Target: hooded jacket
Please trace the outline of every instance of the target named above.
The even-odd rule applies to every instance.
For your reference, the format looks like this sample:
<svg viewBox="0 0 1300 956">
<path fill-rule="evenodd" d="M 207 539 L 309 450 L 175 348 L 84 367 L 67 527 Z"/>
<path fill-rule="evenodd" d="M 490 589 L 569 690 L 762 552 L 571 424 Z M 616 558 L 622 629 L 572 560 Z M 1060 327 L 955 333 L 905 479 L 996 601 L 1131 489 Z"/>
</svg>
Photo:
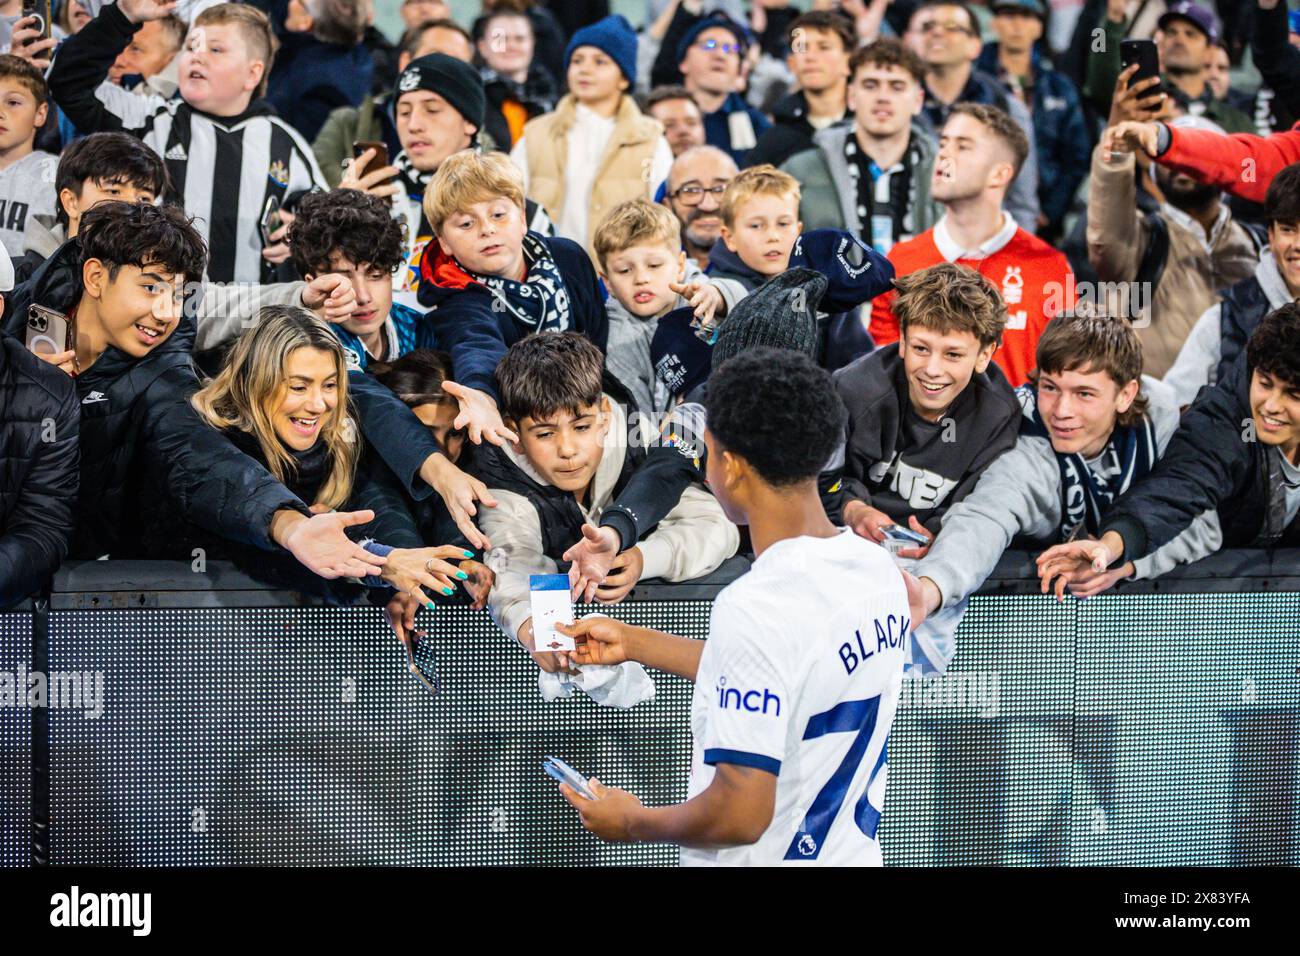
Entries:
<svg viewBox="0 0 1300 956">
<path fill-rule="evenodd" d="M 971 492 L 986 467 L 1016 443 L 1021 415 L 1020 406 L 1001 369 L 991 362 L 985 372 L 977 373 L 953 400 L 940 422 L 925 421 L 912 408 L 905 368 L 896 342 L 860 358 L 834 374 L 835 386 L 849 413 L 845 443 L 832 470 L 843 485 L 832 520 L 839 520 L 844 503 L 857 499 L 883 512 L 904 526 L 913 515 L 932 532 L 937 532 L 948 508 Z"/>
<path fill-rule="evenodd" d="M 136 509 L 133 497 L 146 470 L 152 473 L 157 485 L 172 497 L 187 519 L 224 538 L 270 551 L 277 547 L 269 535 L 273 513 L 284 508 L 308 514 L 305 504 L 200 419 L 188 402 L 199 384 L 189 355 L 196 335 L 193 320 L 184 315 L 169 337 L 140 359 L 110 347 L 73 381 L 81 408 L 80 449 L 80 488 L 71 556 L 85 558 L 131 553 Z M 69 315 L 82 296 L 80 245 L 74 238 L 66 243 L 23 284 L 6 297 L 4 327 L 10 335 L 21 335 L 28 305 L 36 303 Z"/>
<path fill-rule="evenodd" d="M 1120 561 L 1144 558 L 1176 538 L 1203 515 L 1212 514 L 1224 548 L 1272 546 L 1293 547 L 1300 545 L 1300 521 L 1293 521 L 1276 541 L 1259 540 L 1266 523 L 1271 494 L 1269 457 L 1279 453 L 1276 447 L 1257 441 L 1242 440 L 1243 424 L 1253 421 L 1249 396 L 1251 371 L 1243 354 L 1223 381 L 1211 388 L 1204 389 L 1186 412 L 1156 467 L 1115 503 L 1102 526 L 1102 532 L 1115 531 L 1124 539 L 1125 549 Z"/>
<path fill-rule="evenodd" d="M 509 312 L 493 307 L 494 295 L 477 282 L 450 283 L 438 277 L 433 265 L 443 257 L 437 244 L 429 244 L 420 269 L 426 275 L 419 284 L 418 297 L 421 305 L 432 310 L 427 317 L 441 346 L 451 353 L 458 382 L 496 397 L 495 368 L 508 347 L 536 329 L 521 326 Z M 547 245 L 561 276 L 568 296 L 572 319 L 570 330 L 585 333 L 604 353 L 609 329 L 603 293 L 590 258 L 582 248 L 570 240 L 531 233 Z"/>
<path fill-rule="evenodd" d="M 43 587 L 68 552 L 79 482 L 79 408 L 73 382 L 64 372 L 33 356 L 19 339 L 0 333 L 0 609 L 8 606 Z"/>
<path fill-rule="evenodd" d="M 848 137 L 854 135 L 853 124 L 842 124 L 819 131 L 812 138 L 813 148 L 793 156 L 782 166 L 783 170 L 796 178 L 801 184 L 800 217 L 805 231 L 824 228 L 848 230 L 870 244 L 872 240 L 870 225 L 862 223 L 858 214 L 856 187 L 850 173 L 845 148 Z M 943 213 L 943 206 L 932 198 L 931 183 L 938 145 L 924 127 L 913 123 L 908 148 L 915 156 L 911 172 L 911 191 L 915 199 L 907 211 L 911 217 L 911 232 L 901 238 L 906 239 L 930 229 Z"/>
<path fill-rule="evenodd" d="M 618 402 L 610 400 L 611 422 L 585 507 L 569 495 L 570 506 L 560 501 L 561 493 L 548 484 L 523 456 L 510 447 L 482 446 L 479 450 L 495 458 L 494 464 L 479 468 L 499 505 L 481 511 L 481 528 L 494 544 L 485 561 L 497 575 L 489 603 L 493 619 L 513 639 L 532 614 L 529 599 L 529 575 L 556 573 L 562 540 L 569 536 L 571 521 L 599 523 L 603 511 L 613 503 L 617 491 L 625 487 L 636 469 L 630 466 L 627 423 Z M 674 506 L 638 545 L 644 557 L 642 579 L 688 580 L 710 573 L 737 550 L 740 532 L 725 516 L 715 497 L 701 488 L 687 485 Z M 505 489 L 489 476 L 508 473 L 513 476 Z M 625 549 L 636 542 L 623 541 Z"/>
<path fill-rule="evenodd" d="M 1264 250 L 1253 274 L 1228 288 L 1219 300 L 1202 314 L 1184 343 L 1175 361 L 1163 381 L 1174 388 L 1181 405 L 1191 405 L 1202 387 L 1214 384 L 1226 375 L 1242 353 L 1251 334 L 1265 315 L 1293 300 L 1271 250 Z"/>
</svg>

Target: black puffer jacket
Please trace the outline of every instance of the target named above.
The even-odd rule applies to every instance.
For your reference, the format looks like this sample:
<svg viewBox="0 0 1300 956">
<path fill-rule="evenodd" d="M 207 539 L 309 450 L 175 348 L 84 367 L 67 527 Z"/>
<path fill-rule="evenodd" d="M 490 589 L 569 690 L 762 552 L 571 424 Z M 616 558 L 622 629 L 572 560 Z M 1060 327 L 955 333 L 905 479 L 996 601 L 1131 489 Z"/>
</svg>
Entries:
<svg viewBox="0 0 1300 956">
<path fill-rule="evenodd" d="M 81 483 L 71 555 L 75 557 L 124 556 L 133 550 L 136 508 L 133 500 L 147 468 L 189 519 L 226 539 L 270 550 L 276 547 L 269 535 L 272 516 L 277 510 L 290 509 L 307 514 L 308 508 L 261 467 L 237 450 L 218 432 L 206 426 L 188 403 L 199 383 L 190 358 L 195 332 L 193 320 L 187 316 L 164 342 L 140 359 L 111 347 L 74 380 L 81 409 L 80 450 Z M 11 334 L 20 334 L 28 305 L 34 302 L 67 314 L 79 303 L 82 293 L 80 248 L 75 238 L 62 246 L 21 286 L 6 298 L 4 329 Z"/>
<path fill-rule="evenodd" d="M 73 511 L 78 489 L 78 440 L 79 412 L 72 380 L 66 374 L 31 355 L 17 338 L 0 334 L 0 609 L 42 588 L 66 554 L 73 527 Z"/>
<path fill-rule="evenodd" d="M 1218 514 L 1223 548 L 1300 546 L 1300 520 L 1293 521 L 1276 540 L 1262 541 L 1270 498 L 1269 456 L 1277 454 L 1275 448 L 1251 438 L 1245 428 L 1253 422 L 1249 396 L 1251 375 L 1245 355 L 1241 355 L 1227 376 L 1215 386 L 1202 389 L 1181 420 L 1163 455 L 1153 469 L 1115 502 L 1100 531 L 1115 531 L 1122 536 L 1126 548 L 1121 560 L 1135 560 L 1150 554 L 1182 533 L 1202 513 L 1213 508 Z"/>
</svg>

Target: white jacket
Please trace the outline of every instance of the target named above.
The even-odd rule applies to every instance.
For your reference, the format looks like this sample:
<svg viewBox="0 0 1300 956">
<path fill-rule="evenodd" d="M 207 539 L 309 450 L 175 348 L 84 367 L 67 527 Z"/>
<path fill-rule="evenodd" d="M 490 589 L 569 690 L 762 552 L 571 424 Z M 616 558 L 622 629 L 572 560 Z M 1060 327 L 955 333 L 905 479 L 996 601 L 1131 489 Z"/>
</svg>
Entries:
<svg viewBox="0 0 1300 956">
<path fill-rule="evenodd" d="M 484 560 L 497 576 L 489 597 L 489 610 L 506 635 L 516 639 L 523 624 L 531 618 L 529 577 L 533 574 L 554 574 L 558 569 L 556 562 L 545 555 L 539 514 L 529 500 L 516 492 L 492 488 L 498 507 L 479 510 L 479 526 L 493 543 Z M 707 575 L 735 552 L 739 544 L 739 530 L 727 519 L 715 497 L 694 484 L 684 491 L 678 503 L 638 545 L 644 558 L 642 578 L 660 578 L 670 581 L 683 581 Z M 625 410 L 611 399 L 611 420 L 601 460 L 595 472 L 588 506 L 578 505 L 591 524 L 598 524 L 601 513 L 615 500 L 614 487 L 623 468 L 628 432 Z M 535 481 L 545 481 L 523 456 L 507 445 L 504 449 L 510 460 Z"/>
</svg>

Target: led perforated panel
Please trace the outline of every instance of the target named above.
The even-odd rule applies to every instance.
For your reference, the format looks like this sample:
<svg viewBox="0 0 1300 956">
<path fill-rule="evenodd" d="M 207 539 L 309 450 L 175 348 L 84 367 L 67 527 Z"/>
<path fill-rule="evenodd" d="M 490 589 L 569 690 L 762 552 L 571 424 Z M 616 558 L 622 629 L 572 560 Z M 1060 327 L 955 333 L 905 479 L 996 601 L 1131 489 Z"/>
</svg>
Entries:
<svg viewBox="0 0 1300 956">
<path fill-rule="evenodd" d="M 675 847 L 609 847 L 585 832 L 540 766 L 547 753 L 631 789 L 652 804 L 684 800 L 689 766 L 689 682 L 656 673 L 657 698 L 628 712 L 600 708 L 583 695 L 546 704 L 537 690 L 537 667 L 480 612 L 441 610 L 433 627 L 442 693 L 435 699 L 407 672 L 405 656 L 377 609 L 269 609 L 54 612 L 51 622 L 51 668 L 104 675 L 104 708 L 98 719 L 70 710 L 52 712 L 51 859 L 58 863 L 181 865 L 246 864 L 561 864 L 676 863 Z M 619 608 L 625 619 L 702 637 L 707 629 L 708 602 Z"/>
<path fill-rule="evenodd" d="M 890 740 L 889 782 L 881 837 L 887 865 L 1296 865 L 1300 704 L 1300 596 L 1292 594 L 1224 594 L 1113 595 L 1062 604 L 1034 596 L 977 596 L 961 626 L 955 663 L 947 678 L 917 681 L 907 692 Z"/>
<path fill-rule="evenodd" d="M 538 766 L 551 753 L 657 804 L 684 799 L 689 761 L 689 683 L 656 673 L 657 699 L 627 712 L 598 708 L 583 696 L 545 704 L 537 691 L 535 665 L 480 612 L 441 611 L 433 630 L 442 695 L 433 699 L 405 670 L 405 656 L 375 609 L 251 609 L 54 612 L 51 623 L 52 669 L 104 674 L 104 712 L 98 719 L 69 708 L 52 711 L 52 860 L 62 863 L 157 864 L 561 864 L 674 863 L 672 847 L 606 847 L 584 832 Z M 909 682 L 890 740 L 889 785 L 880 839 L 889 865 L 1300 864 L 1297 840 L 1300 595 L 1264 594 L 1110 596 L 1063 604 L 1038 596 L 976 596 L 961 627 L 955 665 L 947 677 Z M 695 637 L 705 636 L 709 605 L 703 601 L 626 605 L 616 610 L 624 619 Z"/>
<path fill-rule="evenodd" d="M 26 675 L 31 665 L 32 626 L 30 614 L 0 614 L 0 867 L 29 866 L 31 849 L 31 712 L 26 708 L 27 688 Z"/>
</svg>

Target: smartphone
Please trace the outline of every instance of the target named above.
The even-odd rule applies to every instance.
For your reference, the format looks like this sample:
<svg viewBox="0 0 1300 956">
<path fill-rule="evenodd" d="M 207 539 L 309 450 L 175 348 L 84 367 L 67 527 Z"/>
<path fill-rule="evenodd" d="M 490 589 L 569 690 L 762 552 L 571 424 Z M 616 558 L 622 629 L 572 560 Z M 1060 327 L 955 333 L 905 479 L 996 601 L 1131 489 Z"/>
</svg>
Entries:
<svg viewBox="0 0 1300 956">
<path fill-rule="evenodd" d="M 275 243 L 270 237 L 281 228 L 282 222 L 280 214 L 280 200 L 275 196 L 270 196 L 266 201 L 259 224 L 264 246 L 269 246 Z"/>
<path fill-rule="evenodd" d="M 40 39 L 49 39 L 51 35 L 51 0 L 23 0 L 22 7 L 22 17 L 36 17 L 39 21 L 41 34 Z"/>
<path fill-rule="evenodd" d="M 375 150 L 375 155 L 366 166 L 357 172 L 357 178 L 361 178 L 371 172 L 389 165 L 388 150 L 386 144 L 380 141 L 355 141 L 353 145 L 353 153 L 354 159 L 360 157 L 361 154 L 370 149 Z"/>
<path fill-rule="evenodd" d="M 543 765 L 543 771 L 560 782 L 566 783 L 585 798 L 594 800 L 595 796 L 591 791 L 586 779 L 574 769 L 558 758 L 551 756 L 546 756 Z"/>
<path fill-rule="evenodd" d="M 1120 52 L 1122 69 L 1126 69 L 1134 63 L 1139 65 L 1137 72 L 1128 81 L 1130 87 L 1145 79 L 1160 76 L 1159 61 L 1155 41 L 1149 40 L 1121 40 Z M 1144 96 L 1151 96 L 1162 92 L 1162 84 L 1158 84 L 1145 92 Z"/>
<path fill-rule="evenodd" d="M 28 350 L 36 354 L 54 355 L 70 349 L 72 341 L 72 324 L 66 316 L 59 312 L 39 305 L 34 304 L 29 306 L 26 327 L 25 345 Z"/>
<path fill-rule="evenodd" d="M 903 550 L 908 550 L 929 545 L 930 539 L 903 526 L 897 525 L 888 525 L 882 530 L 885 537 L 883 547 L 892 554 L 897 554 Z"/>
</svg>

